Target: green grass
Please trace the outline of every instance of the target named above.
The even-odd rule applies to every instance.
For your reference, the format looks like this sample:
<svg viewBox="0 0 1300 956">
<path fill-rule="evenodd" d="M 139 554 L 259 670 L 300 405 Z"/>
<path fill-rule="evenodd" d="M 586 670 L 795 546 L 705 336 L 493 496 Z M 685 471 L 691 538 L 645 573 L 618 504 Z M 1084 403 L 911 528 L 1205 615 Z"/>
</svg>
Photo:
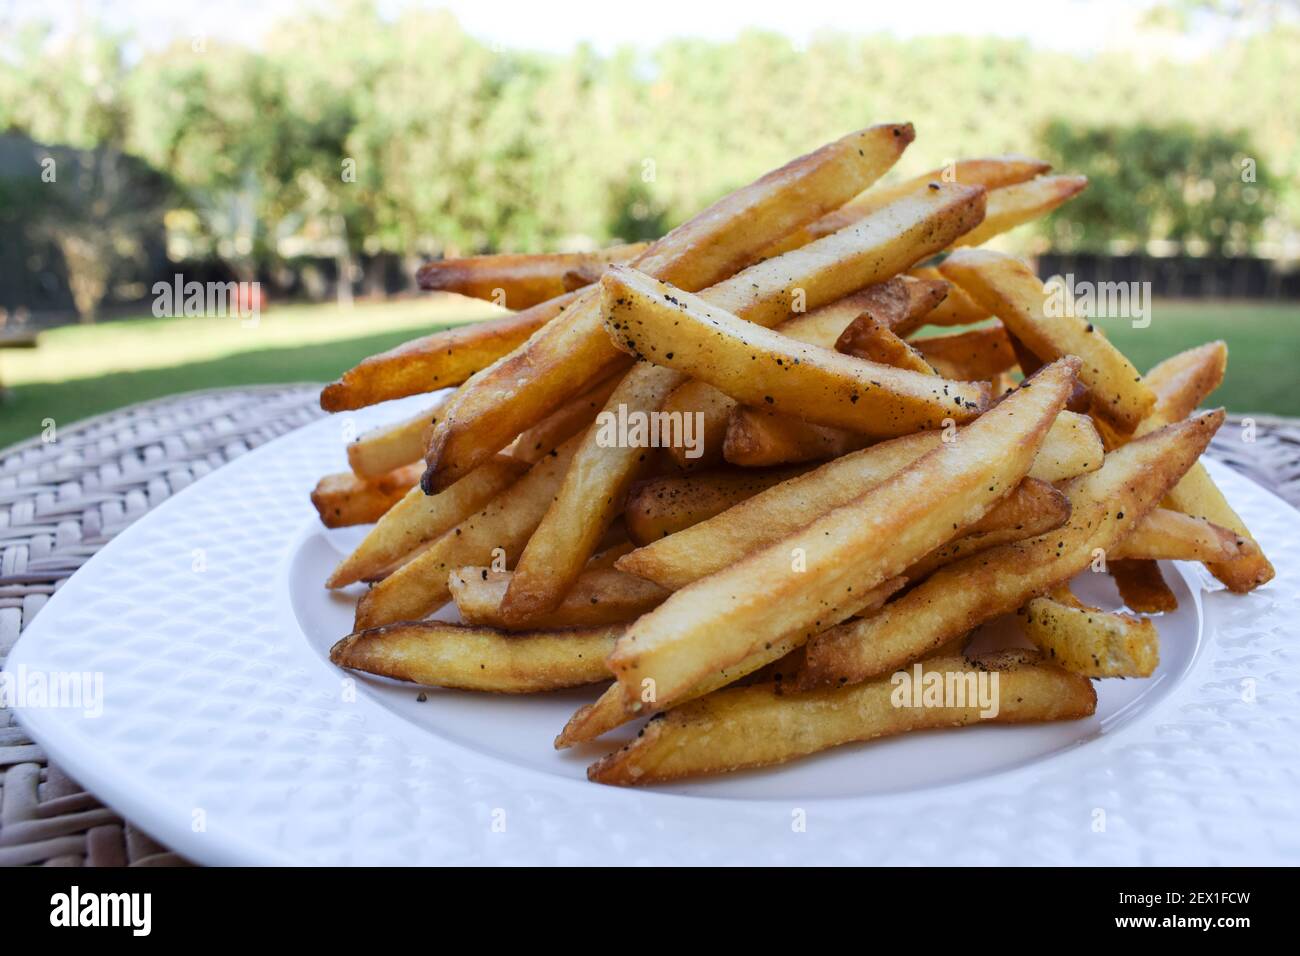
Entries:
<svg viewBox="0 0 1300 956">
<path fill-rule="evenodd" d="M 267 311 L 256 328 L 245 328 L 232 319 L 141 319 L 59 328 L 43 334 L 36 350 L 0 350 L 0 381 L 11 388 L 0 406 L 0 448 L 41 432 L 43 419 L 52 418 L 63 427 L 100 412 L 156 397 L 203 388 L 249 384 L 331 380 L 363 357 L 438 327 L 491 315 L 491 307 L 459 299 L 423 299 L 360 305 L 349 311 L 330 305 L 278 307 Z M 1159 301 L 1153 305 L 1151 326 L 1135 330 L 1127 320 L 1104 320 L 1098 323 L 1143 372 L 1169 354 L 1218 337 L 1228 341 L 1230 357 L 1227 379 L 1211 401 L 1225 405 L 1231 411 L 1300 416 L 1296 369 L 1300 353 L 1300 304 L 1265 304 Z"/>
</svg>

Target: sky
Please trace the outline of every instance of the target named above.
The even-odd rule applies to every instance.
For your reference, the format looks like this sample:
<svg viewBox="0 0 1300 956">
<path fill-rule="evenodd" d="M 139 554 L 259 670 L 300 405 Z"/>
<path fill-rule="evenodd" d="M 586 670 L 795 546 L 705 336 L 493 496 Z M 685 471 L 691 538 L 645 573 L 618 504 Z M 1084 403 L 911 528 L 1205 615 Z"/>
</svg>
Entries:
<svg viewBox="0 0 1300 956">
<path fill-rule="evenodd" d="M 382 11 L 393 12 L 411 5 L 449 9 L 472 36 L 506 47 L 563 53 L 582 40 L 604 53 L 624 44 L 648 49 L 670 38 L 685 36 L 716 40 L 733 38 L 741 29 L 764 29 L 787 36 L 797 44 L 826 31 L 856 34 L 888 33 L 900 37 L 956 33 L 1026 39 L 1037 46 L 1083 53 L 1127 47 L 1146 2 L 1130 0 L 932 0 L 904 3 L 869 0 L 744 0 L 718 3 L 699 0 L 377 0 Z M 0 0 L 0 24 L 31 18 L 53 19 L 59 30 L 70 30 L 82 16 L 93 16 L 130 31 L 147 47 L 160 46 L 177 37 L 205 37 L 255 44 L 272 23 L 313 0 Z M 1202 33 L 1199 37 L 1171 42 L 1167 53 L 1193 55 L 1215 38 Z"/>
</svg>

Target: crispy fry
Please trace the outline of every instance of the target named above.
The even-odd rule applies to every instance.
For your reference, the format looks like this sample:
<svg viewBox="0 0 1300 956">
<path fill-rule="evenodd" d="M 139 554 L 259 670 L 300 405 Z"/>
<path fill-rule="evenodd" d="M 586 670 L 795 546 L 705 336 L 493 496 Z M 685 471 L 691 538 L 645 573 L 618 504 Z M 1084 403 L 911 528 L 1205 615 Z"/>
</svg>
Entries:
<svg viewBox="0 0 1300 956">
<path fill-rule="evenodd" d="M 1158 634 L 1153 623 L 1148 619 L 1105 611 L 1082 605 L 1065 586 L 1055 590 L 1052 595 L 1030 600 L 1021 611 L 1025 634 L 1051 662 L 1071 672 L 1091 678 L 1149 677 L 1158 665 Z"/>
<path fill-rule="evenodd" d="M 526 309 L 571 291 L 566 285 L 566 276 L 570 273 L 585 277 L 584 285 L 597 280 L 601 272 L 611 262 L 629 262 L 645 251 L 648 243 L 633 243 L 587 253 L 531 254 L 502 254 L 430 261 L 418 269 L 417 280 L 421 289 L 456 293 L 474 298 L 494 301 L 499 305 L 515 310 Z"/>
<path fill-rule="evenodd" d="M 970 380 L 990 380 L 1015 365 L 1015 354 L 1004 327 L 998 322 L 988 326 L 953 334 L 915 339 L 912 344 L 928 364 L 942 377 Z"/>
<path fill-rule="evenodd" d="M 775 327 L 778 332 L 801 342 L 831 348 L 844 330 L 857 316 L 868 312 L 902 337 L 921 324 L 947 294 L 950 284 L 938 277 L 919 280 L 909 276 L 899 276 L 873 285 L 809 312 L 794 315 Z M 674 390 L 661 409 L 667 413 L 703 415 L 701 457 L 687 460 L 684 449 L 672 448 L 670 452 L 679 467 L 714 467 L 723 460 L 723 447 L 731 413 L 738 403 L 703 380 L 690 380 Z"/>
<path fill-rule="evenodd" d="M 960 706 L 928 706 L 899 694 L 900 684 L 891 677 L 842 688 L 780 693 L 770 684 L 724 690 L 684 705 L 649 723 L 632 743 L 592 765 L 587 776 L 594 782 L 619 785 L 646 784 L 781 763 L 842 744 L 882 738 L 914 730 L 965 726 L 981 722 L 1014 723 L 1080 719 L 1096 712 L 1096 693 L 1087 679 L 1041 661 L 1027 653 L 969 662 L 963 657 L 936 658 L 917 665 L 910 676 L 919 681 L 937 678 L 954 691 L 949 702 Z M 976 690 L 980 674 L 991 670 L 997 673 L 996 713 L 982 707 Z"/>
<path fill-rule="evenodd" d="M 556 609 L 537 617 L 535 627 L 552 628 L 581 627 L 627 622 L 652 609 L 664 600 L 670 592 L 650 582 L 613 569 L 593 570 L 588 565 Z M 497 627 L 507 630 L 518 630 L 499 609 L 514 572 L 499 572 L 480 567 L 466 567 L 452 573 L 449 582 L 451 593 L 464 620 L 469 623 Z"/>
<path fill-rule="evenodd" d="M 1024 262 L 986 250 L 962 249 L 950 255 L 940 267 L 941 273 L 966 291 L 1001 320 L 1010 331 L 1042 360 L 1051 360 L 1066 354 L 1078 355 L 1083 361 L 1080 378 L 1093 394 L 1095 409 L 1123 432 L 1131 432 L 1154 405 L 1155 397 L 1132 365 L 1089 321 L 1048 305 L 1048 292 Z"/>
<path fill-rule="evenodd" d="M 1231 507 L 1202 464 L 1198 462 L 1169 493 L 1166 506 L 1193 516 L 1199 517 L 1228 529 L 1257 546 L 1229 562 L 1213 562 L 1206 567 L 1233 592 L 1246 593 L 1270 581 L 1275 575 L 1274 568 L 1258 546 L 1245 524 Z"/>
<path fill-rule="evenodd" d="M 1112 559 L 1186 560 L 1207 563 L 1232 560 L 1247 551 L 1257 550 L 1257 546 L 1237 533 L 1207 521 L 1166 508 L 1156 508 L 1127 536 L 1109 553 Z"/>
<path fill-rule="evenodd" d="M 566 403 L 516 438 L 506 449 L 510 456 L 529 463 L 534 463 L 564 441 L 589 427 L 621 379 L 617 374 L 606 378 L 590 390 Z"/>
<path fill-rule="evenodd" d="M 580 293 L 569 293 L 517 313 L 449 328 L 408 342 L 393 349 L 367 358 L 345 373 L 339 380 L 324 387 L 320 400 L 322 409 L 332 412 L 345 411 L 460 384 L 524 342 L 535 332 L 575 303 Z"/>
<path fill-rule="evenodd" d="M 891 124 L 860 130 L 792 162 L 728 196 L 660 239 L 634 261 L 640 270 L 695 292 L 720 282 L 752 262 L 769 243 L 843 203 L 884 174 L 915 136 L 910 124 Z M 597 295 L 585 289 L 559 322 L 546 327 L 491 368 L 472 377 L 460 391 L 448 416 L 436 428 L 427 458 L 426 491 L 445 487 L 595 380 L 630 364 L 604 333 Z"/>
<path fill-rule="evenodd" d="M 631 720 L 663 711 L 651 701 L 639 701 L 632 707 L 628 707 L 621 687 L 616 681 L 594 702 L 583 706 L 572 716 L 554 742 L 556 749 L 562 749 L 600 736 Z M 796 632 L 769 642 L 749 654 L 739 662 L 721 668 L 703 679 L 681 695 L 678 704 L 699 698 L 751 675 L 758 676 L 759 672 L 770 665 L 774 666 L 802 644 L 803 634 Z M 905 578 L 898 576 L 863 594 L 858 598 L 856 614 L 877 608 L 907 582 Z M 778 670 L 770 679 L 780 680 L 782 675 Z"/>
<path fill-rule="evenodd" d="M 413 484 L 404 496 L 386 512 L 357 548 L 339 564 L 326 582 L 326 588 L 341 588 L 357 581 L 377 579 L 486 505 L 522 476 L 528 469 L 527 463 L 499 454 L 443 492 L 433 496 L 426 496 L 417 484 Z"/>
<path fill-rule="evenodd" d="M 988 319 L 992 314 L 973 299 L 962 289 L 954 285 L 950 285 L 947 295 L 926 317 L 926 324 L 941 326 L 957 326 L 973 324 Z M 907 275 L 916 278 L 930 280 L 942 280 L 943 277 L 938 268 L 933 266 L 922 266 L 911 269 Z"/>
<path fill-rule="evenodd" d="M 429 543 L 422 552 L 369 590 L 357 604 L 355 631 L 395 622 L 420 620 L 451 599 L 447 578 L 454 569 L 471 565 L 492 565 L 497 548 L 508 565 L 515 560 L 546 511 L 580 440 L 576 436 L 532 466 L 526 474 L 477 512 Z"/>
<path fill-rule="evenodd" d="M 1136 612 L 1149 614 L 1175 611 L 1178 605 L 1176 596 L 1166 582 L 1157 563 L 1149 559 L 1112 559 L 1107 562 L 1107 569 L 1114 580 L 1127 607 Z"/>
<path fill-rule="evenodd" d="M 1224 418 L 1221 409 L 1171 425 L 1108 454 L 1101 470 L 1071 480 L 1063 488 L 1071 500 L 1072 515 L 1064 527 L 1025 541 L 1009 544 L 948 566 L 873 616 L 828 629 L 807 645 L 804 669 L 799 676 L 800 687 L 858 681 L 889 671 L 919 657 L 945 641 L 1003 613 L 1007 613 L 1064 582 L 1091 564 L 1096 549 L 1109 550 L 1158 504 L 1161 497 L 1196 460 Z"/>
<path fill-rule="evenodd" d="M 331 648 L 330 661 L 342 667 L 429 686 L 514 694 L 542 692 L 594 683 L 609 677 L 604 660 L 621 629 L 620 625 L 546 632 L 514 633 L 438 621 L 396 623 L 360 631 L 340 640 Z"/>
<path fill-rule="evenodd" d="M 990 190 L 987 213 L 984 222 L 955 243 L 958 247 L 977 246 L 1022 224 L 1046 215 L 1082 191 L 1088 185 L 1087 177 L 1079 175 L 1046 176 Z"/>
<path fill-rule="evenodd" d="M 936 371 L 917 350 L 869 313 L 864 312 L 845 329 L 834 345 L 836 351 L 872 362 L 932 376 L 936 375 Z"/>
<path fill-rule="evenodd" d="M 714 516 L 766 489 L 805 472 L 805 467 L 769 469 L 738 469 L 660 477 L 638 483 L 628 496 L 625 513 L 629 536 L 636 545 L 644 545 L 675 533 Z"/>
<path fill-rule="evenodd" d="M 959 383 L 854 359 L 817 346 L 805 345 L 733 315 L 714 305 L 625 267 L 616 267 L 601 280 L 607 308 L 606 326 L 622 350 L 708 382 L 738 400 L 761 404 L 822 424 L 849 428 L 882 438 L 941 426 L 945 419 L 968 422 L 988 404 L 987 383 Z"/>
<path fill-rule="evenodd" d="M 892 185 L 877 185 L 860 196 L 805 227 L 789 234 L 763 252 L 765 256 L 771 257 L 801 246 L 858 222 L 892 202 L 924 190 L 933 182 L 981 186 L 991 191 L 1030 179 L 1050 170 L 1052 166 L 1044 161 L 1022 156 L 1004 156 L 963 160 Z"/>
<path fill-rule="evenodd" d="M 418 464 L 401 467 L 376 479 L 368 480 L 359 478 L 351 472 L 332 474 L 321 478 L 310 497 L 325 527 L 335 528 L 376 522 L 391 508 L 401 500 L 405 494 L 419 479 L 420 472 Z"/>
<path fill-rule="evenodd" d="M 877 586 L 983 517 L 1026 474 L 1072 384 L 1079 363 L 1071 357 L 1046 368 L 1031 383 L 971 424 L 958 442 L 944 443 L 847 505 L 828 512 L 794 534 L 717 573 L 675 592 L 666 602 L 631 625 L 608 660 L 629 702 L 638 701 L 648 680 L 658 705 L 667 706 L 709 673 L 743 659 L 766 642 L 801 631 L 804 638 L 853 614 L 852 593 Z"/>
<path fill-rule="evenodd" d="M 363 434 L 347 448 L 348 463 L 354 474 L 363 479 L 375 479 L 403 466 L 422 460 L 429 434 L 440 410 L 450 397 L 449 393 L 433 405 L 402 421 L 374 429 Z"/>
</svg>

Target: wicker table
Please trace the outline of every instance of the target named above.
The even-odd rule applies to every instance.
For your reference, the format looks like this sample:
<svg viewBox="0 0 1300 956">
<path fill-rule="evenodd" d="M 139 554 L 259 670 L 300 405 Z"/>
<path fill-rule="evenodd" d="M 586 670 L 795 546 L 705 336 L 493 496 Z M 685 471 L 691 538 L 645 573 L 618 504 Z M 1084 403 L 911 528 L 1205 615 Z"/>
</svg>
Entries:
<svg viewBox="0 0 1300 956">
<path fill-rule="evenodd" d="M 59 429 L 51 442 L 38 438 L 0 452 L 0 662 L 57 587 L 119 531 L 172 494 L 249 449 L 320 417 L 317 385 L 296 385 L 202 391 L 145 403 Z M 0 865 L 174 865 L 186 862 L 107 808 L 49 761 L 7 711 L 0 712 Z M 1255 441 L 1245 441 L 1241 417 L 1231 419 L 1216 438 L 1212 453 L 1293 503 L 1300 506 L 1300 422 L 1255 415 Z"/>
</svg>

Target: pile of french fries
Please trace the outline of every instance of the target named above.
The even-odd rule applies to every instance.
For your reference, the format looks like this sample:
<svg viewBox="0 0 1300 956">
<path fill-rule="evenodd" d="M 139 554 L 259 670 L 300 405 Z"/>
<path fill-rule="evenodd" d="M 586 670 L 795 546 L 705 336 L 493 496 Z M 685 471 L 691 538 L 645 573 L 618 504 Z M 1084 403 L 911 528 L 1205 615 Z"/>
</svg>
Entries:
<svg viewBox="0 0 1300 956">
<path fill-rule="evenodd" d="M 582 255 L 490 256 L 429 263 L 419 275 L 424 287 L 487 298 L 518 310 L 504 317 L 429 335 L 363 361 L 322 391 L 322 407 L 335 413 L 458 385 L 419 414 L 363 435 L 347 449 L 351 472 L 323 477 L 312 498 L 325 525 L 375 524 L 326 582 L 331 589 L 366 581 L 352 632 L 333 647 L 331 659 L 344 668 L 430 686 L 512 694 L 598 685 L 556 738 L 557 749 L 587 743 L 631 721 L 650 718 L 632 740 L 588 768 L 592 781 L 636 785 L 781 763 L 840 744 L 988 719 L 975 705 L 898 706 L 890 677 L 904 668 L 946 677 L 993 671 L 1001 678 L 997 722 L 1071 720 L 1095 712 L 1093 679 L 1149 676 L 1158 664 L 1158 633 L 1147 615 L 1177 606 L 1156 560 L 1200 561 L 1234 593 L 1269 581 L 1274 570 L 1198 460 L 1224 416 L 1196 410 L 1224 377 L 1227 348 L 1218 341 L 1169 358 L 1143 376 L 1086 318 L 1047 310 L 1045 287 L 1024 262 L 980 247 L 989 239 L 1060 206 L 1087 184 L 1020 155 L 963 161 L 889 186 L 877 184 L 915 138 L 911 124 L 885 124 L 850 133 L 734 192 L 655 242 Z M 1130 615 L 1086 607 L 1068 582 L 1088 569 L 1113 575 Z M 985 621 L 1018 613 L 1025 645 L 974 655 L 968 639 Z M 611 422 L 660 421 L 666 443 L 616 433 Z M 463 623 L 427 620 L 452 601 Z"/>
</svg>

